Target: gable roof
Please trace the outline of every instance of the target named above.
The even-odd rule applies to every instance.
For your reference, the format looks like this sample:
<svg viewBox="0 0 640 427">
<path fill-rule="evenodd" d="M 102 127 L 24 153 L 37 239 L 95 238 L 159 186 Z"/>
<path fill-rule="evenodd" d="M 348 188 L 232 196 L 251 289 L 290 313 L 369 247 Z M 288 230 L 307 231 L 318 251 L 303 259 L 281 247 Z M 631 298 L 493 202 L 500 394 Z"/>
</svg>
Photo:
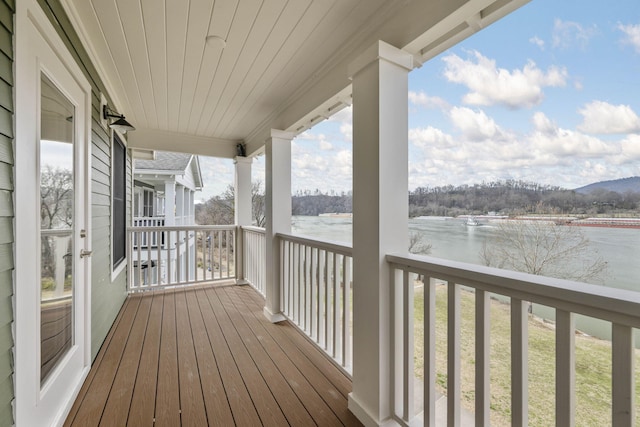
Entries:
<svg viewBox="0 0 640 427">
<path fill-rule="evenodd" d="M 138 175 L 180 175 L 191 174 L 196 190 L 201 189 L 204 185 L 198 156 L 192 154 L 168 152 L 156 151 L 154 160 L 134 159 L 134 173 Z"/>
<path fill-rule="evenodd" d="M 155 160 L 144 160 L 136 159 L 134 165 L 136 172 L 140 172 L 146 170 L 176 172 L 184 172 L 194 156 L 193 154 L 165 152 L 157 151 L 156 153 Z"/>
</svg>

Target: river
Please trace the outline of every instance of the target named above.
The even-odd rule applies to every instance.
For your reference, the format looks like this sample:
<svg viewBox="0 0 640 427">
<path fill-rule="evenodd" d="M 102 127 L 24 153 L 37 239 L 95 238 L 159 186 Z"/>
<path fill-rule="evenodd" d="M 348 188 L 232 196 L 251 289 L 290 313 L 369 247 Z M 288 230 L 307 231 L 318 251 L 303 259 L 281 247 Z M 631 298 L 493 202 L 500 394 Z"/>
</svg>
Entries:
<svg viewBox="0 0 640 427">
<path fill-rule="evenodd" d="M 430 256 L 470 263 L 482 264 L 479 254 L 485 241 L 490 238 L 495 229 L 491 224 L 481 222 L 479 226 L 467 227 L 462 220 L 431 217 L 409 219 L 409 231 L 418 234 L 424 243 L 432 244 Z M 624 228 L 582 227 L 581 231 L 589 238 L 591 248 L 607 263 L 603 286 L 640 291 L 640 229 Z M 352 241 L 352 218 L 293 216 L 292 221 L 292 229 L 293 233 L 325 240 L 351 245 Z M 610 339 L 610 324 L 592 319 L 576 316 L 576 327 L 586 333 L 605 339 Z M 554 311 L 548 308 L 536 305 L 533 310 L 535 314 L 548 319 L 554 319 Z M 636 332 L 636 344 L 640 346 L 640 333 Z"/>
</svg>

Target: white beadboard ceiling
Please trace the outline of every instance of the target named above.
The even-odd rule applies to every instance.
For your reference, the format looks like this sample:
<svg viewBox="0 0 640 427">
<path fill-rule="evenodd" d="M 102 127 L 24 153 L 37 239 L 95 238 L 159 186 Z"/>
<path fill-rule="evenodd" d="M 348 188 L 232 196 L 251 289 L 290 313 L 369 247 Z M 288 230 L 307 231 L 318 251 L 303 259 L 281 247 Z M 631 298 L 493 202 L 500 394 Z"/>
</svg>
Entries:
<svg viewBox="0 0 640 427">
<path fill-rule="evenodd" d="M 271 128 L 298 132 L 350 102 L 350 83 L 346 65 L 378 39 L 413 53 L 419 64 L 523 4 L 528 0 L 183 0 L 63 0 L 63 4 L 83 43 L 101 75 L 114 105 L 138 130 L 129 136 L 132 147 L 165 149 L 231 157 L 238 142 L 248 143 L 250 153 L 260 149 Z M 227 41 L 225 49 L 205 44 L 206 35 L 218 35 Z"/>
</svg>

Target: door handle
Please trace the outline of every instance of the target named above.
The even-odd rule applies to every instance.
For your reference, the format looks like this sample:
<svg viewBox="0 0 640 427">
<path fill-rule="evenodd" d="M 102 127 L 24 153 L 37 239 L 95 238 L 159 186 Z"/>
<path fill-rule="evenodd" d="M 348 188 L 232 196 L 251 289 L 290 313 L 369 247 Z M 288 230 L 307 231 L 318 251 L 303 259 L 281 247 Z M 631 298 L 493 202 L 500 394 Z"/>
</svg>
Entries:
<svg viewBox="0 0 640 427">
<path fill-rule="evenodd" d="M 86 257 L 91 256 L 92 252 L 93 251 L 82 249 L 80 252 L 80 258 L 82 258 Z"/>
</svg>

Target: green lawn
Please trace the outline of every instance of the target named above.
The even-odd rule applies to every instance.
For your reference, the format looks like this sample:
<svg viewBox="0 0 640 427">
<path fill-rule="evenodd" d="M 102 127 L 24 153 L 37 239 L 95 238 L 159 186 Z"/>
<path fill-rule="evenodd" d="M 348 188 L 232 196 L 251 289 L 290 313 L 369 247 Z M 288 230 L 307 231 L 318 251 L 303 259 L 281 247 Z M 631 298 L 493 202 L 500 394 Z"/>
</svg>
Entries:
<svg viewBox="0 0 640 427">
<path fill-rule="evenodd" d="M 611 426 L 611 347 L 610 342 L 584 336 L 576 335 L 576 426 Z M 555 426 L 555 333 L 552 325 L 530 318 L 529 325 L 529 426 Z M 510 305 L 491 300 L 491 424 L 495 426 L 510 426 Z M 462 404 L 468 410 L 473 412 L 474 400 L 475 293 L 462 290 L 461 295 L 461 352 Z M 436 351 L 437 389 L 446 393 L 446 350 L 447 346 L 446 325 L 447 307 L 446 286 L 438 284 L 436 292 Z M 423 310 L 424 302 L 423 287 L 416 287 L 414 303 L 415 311 L 415 364 L 417 377 L 423 378 Z M 636 424 L 640 426 L 640 358 L 640 352 L 636 351 L 636 409 Z"/>
</svg>

